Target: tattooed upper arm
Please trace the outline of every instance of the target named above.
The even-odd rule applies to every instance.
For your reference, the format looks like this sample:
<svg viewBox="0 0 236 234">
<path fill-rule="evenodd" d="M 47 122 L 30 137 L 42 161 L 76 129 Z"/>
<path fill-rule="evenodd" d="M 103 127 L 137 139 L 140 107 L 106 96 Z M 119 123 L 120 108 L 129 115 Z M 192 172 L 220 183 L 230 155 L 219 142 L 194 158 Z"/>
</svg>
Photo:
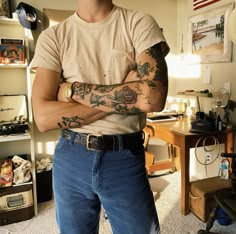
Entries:
<svg viewBox="0 0 236 234">
<path fill-rule="evenodd" d="M 148 79 L 149 86 L 150 85 L 154 85 L 154 83 L 150 81 L 159 81 L 165 86 L 169 85 L 168 84 L 168 71 L 167 66 L 164 55 L 161 48 L 161 43 L 159 43 L 144 51 L 137 59 L 137 69 L 142 80 L 143 79 Z"/>
</svg>

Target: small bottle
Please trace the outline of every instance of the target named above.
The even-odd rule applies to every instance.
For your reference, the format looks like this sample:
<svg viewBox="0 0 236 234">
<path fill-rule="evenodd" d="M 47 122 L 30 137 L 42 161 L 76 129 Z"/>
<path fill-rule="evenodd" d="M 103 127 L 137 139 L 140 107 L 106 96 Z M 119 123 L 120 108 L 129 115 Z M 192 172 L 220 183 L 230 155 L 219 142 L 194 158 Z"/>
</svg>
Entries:
<svg viewBox="0 0 236 234">
<path fill-rule="evenodd" d="M 217 118 L 217 130 L 220 131 L 223 129 L 222 121 L 220 115 L 218 115 Z"/>
<path fill-rule="evenodd" d="M 225 180 L 229 179 L 229 160 L 227 159 L 223 159 L 220 164 L 220 178 L 223 179 L 227 179 Z"/>
</svg>

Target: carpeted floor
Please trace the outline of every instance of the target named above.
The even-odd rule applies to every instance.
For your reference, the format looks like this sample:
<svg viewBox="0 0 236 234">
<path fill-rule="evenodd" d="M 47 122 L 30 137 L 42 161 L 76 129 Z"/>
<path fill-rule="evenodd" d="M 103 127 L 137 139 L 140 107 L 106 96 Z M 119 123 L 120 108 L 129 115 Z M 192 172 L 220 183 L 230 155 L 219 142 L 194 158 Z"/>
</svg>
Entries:
<svg viewBox="0 0 236 234">
<path fill-rule="evenodd" d="M 201 222 L 196 216 L 191 213 L 186 216 L 182 216 L 180 212 L 180 171 L 172 174 L 168 174 L 158 177 L 150 178 L 150 182 L 156 202 L 156 207 L 158 212 L 161 229 L 161 234 L 196 234 L 199 229 L 205 229 L 205 223 Z M 39 215 L 30 220 L 0 227 L 0 234 L 58 234 L 58 232 L 55 220 L 55 211 L 53 201 L 52 201 L 39 204 Z M 236 234 L 236 222 L 234 222 L 228 226 L 223 226 L 219 225 L 216 221 L 211 231 L 216 233 L 223 234 Z M 103 215 L 102 216 L 100 228 L 100 234 L 112 234 L 109 221 L 105 219 Z"/>
</svg>

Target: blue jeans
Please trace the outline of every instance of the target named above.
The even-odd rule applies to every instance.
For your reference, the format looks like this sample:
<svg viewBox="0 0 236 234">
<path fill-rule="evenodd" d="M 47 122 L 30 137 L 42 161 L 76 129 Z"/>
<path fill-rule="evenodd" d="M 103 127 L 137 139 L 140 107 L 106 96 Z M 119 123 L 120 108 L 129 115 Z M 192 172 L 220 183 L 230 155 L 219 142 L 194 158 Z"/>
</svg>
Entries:
<svg viewBox="0 0 236 234">
<path fill-rule="evenodd" d="M 159 233 L 159 224 L 153 196 L 146 173 L 144 150 L 143 146 L 136 147 L 132 152 L 128 149 L 116 151 L 89 151 L 83 146 L 67 139 L 60 137 L 56 147 L 53 162 L 53 185 L 55 200 L 57 222 L 61 234 L 97 234 L 99 231 L 99 224 L 101 204 L 105 210 L 112 228 L 113 234 L 155 234 Z"/>
</svg>

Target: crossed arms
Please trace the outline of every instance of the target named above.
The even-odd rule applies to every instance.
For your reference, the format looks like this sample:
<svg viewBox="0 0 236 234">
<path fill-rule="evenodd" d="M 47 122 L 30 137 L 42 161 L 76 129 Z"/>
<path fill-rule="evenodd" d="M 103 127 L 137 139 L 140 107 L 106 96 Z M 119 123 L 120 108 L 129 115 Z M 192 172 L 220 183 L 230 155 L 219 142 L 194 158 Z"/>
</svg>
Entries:
<svg viewBox="0 0 236 234">
<path fill-rule="evenodd" d="M 36 123 L 40 131 L 45 132 L 54 129 L 80 127 L 101 118 L 110 113 L 114 113 L 127 115 L 145 112 L 161 111 L 164 107 L 168 89 L 168 73 L 165 59 L 161 49 L 161 43 L 159 43 L 140 54 L 137 58 L 137 70 L 130 71 L 126 78 L 124 83 L 113 85 L 100 85 L 88 84 L 77 82 L 73 85 L 73 97 L 74 102 L 68 102 L 64 95 L 66 87 L 71 86 L 71 83 L 64 83 L 60 84 L 60 74 L 54 71 L 42 68 L 37 68 L 35 80 L 33 86 L 32 94 L 33 110 Z"/>
</svg>

